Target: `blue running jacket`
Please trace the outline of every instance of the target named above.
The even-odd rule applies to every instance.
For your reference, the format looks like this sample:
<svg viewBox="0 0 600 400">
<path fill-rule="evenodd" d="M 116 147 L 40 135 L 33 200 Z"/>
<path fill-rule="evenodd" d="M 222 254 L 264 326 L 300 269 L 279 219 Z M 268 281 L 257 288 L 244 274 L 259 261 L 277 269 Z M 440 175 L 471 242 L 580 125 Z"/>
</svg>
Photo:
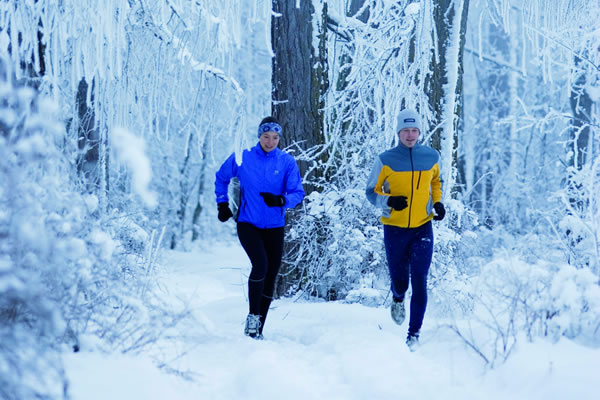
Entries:
<svg viewBox="0 0 600 400">
<path fill-rule="evenodd" d="M 217 204 L 223 202 L 228 202 L 228 186 L 232 177 L 237 177 L 240 183 L 241 198 L 237 222 L 248 222 L 260 229 L 282 227 L 285 223 L 285 208 L 293 208 L 303 200 L 304 194 L 298 167 L 293 157 L 287 153 L 277 148 L 268 153 L 264 152 L 259 144 L 243 152 L 242 163 L 239 167 L 235 160 L 235 153 L 229 156 L 216 173 L 215 190 Z M 283 207 L 268 207 L 259 193 L 268 192 L 278 195 L 283 195 L 286 201 Z"/>
</svg>

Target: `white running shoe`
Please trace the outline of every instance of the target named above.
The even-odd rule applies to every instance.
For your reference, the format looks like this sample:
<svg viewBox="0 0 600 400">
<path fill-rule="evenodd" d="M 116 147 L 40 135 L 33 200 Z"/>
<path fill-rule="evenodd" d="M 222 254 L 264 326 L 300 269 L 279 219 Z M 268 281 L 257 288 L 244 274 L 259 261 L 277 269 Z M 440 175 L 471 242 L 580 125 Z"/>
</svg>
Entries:
<svg viewBox="0 0 600 400">
<path fill-rule="evenodd" d="M 393 299 L 391 306 L 391 316 L 393 320 L 396 324 L 400 325 L 404 322 L 406 314 L 405 311 L 404 301 L 399 301 L 395 299 Z"/>
<path fill-rule="evenodd" d="M 406 341 L 407 346 L 408 346 L 410 351 L 412 352 L 416 351 L 419 345 L 419 343 L 418 338 L 419 338 L 418 334 L 408 334 Z"/>
<path fill-rule="evenodd" d="M 249 314 L 247 317 L 244 332 L 245 335 L 253 338 L 257 338 L 260 336 L 260 332 L 259 332 L 261 324 L 259 315 Z"/>
</svg>

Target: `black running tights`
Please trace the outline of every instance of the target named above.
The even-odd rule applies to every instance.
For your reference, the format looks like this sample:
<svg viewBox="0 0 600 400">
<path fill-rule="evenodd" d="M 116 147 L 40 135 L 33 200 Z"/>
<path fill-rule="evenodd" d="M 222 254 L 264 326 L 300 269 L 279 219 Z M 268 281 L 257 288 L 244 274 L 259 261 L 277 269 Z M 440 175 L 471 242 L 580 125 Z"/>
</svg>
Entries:
<svg viewBox="0 0 600 400">
<path fill-rule="evenodd" d="M 248 282 L 249 313 L 261 316 L 261 326 L 260 331 L 262 331 L 273 295 L 275 282 L 281 263 L 283 249 L 284 227 L 276 228 L 260 229 L 249 223 L 239 222 L 237 225 L 237 231 L 240 242 L 251 262 L 252 267 Z"/>
</svg>

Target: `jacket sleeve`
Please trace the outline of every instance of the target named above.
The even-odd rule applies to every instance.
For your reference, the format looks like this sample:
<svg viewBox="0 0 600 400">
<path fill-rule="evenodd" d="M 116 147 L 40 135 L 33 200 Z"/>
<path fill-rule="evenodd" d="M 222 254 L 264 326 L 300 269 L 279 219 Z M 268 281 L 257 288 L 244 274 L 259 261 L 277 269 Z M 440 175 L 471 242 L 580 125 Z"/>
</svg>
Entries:
<svg viewBox="0 0 600 400">
<path fill-rule="evenodd" d="M 237 177 L 238 171 L 238 166 L 235 160 L 235 153 L 232 153 L 227 159 L 221 166 L 216 175 L 215 186 L 215 190 L 216 200 L 217 204 L 229 201 L 228 196 L 228 186 L 230 181 L 233 177 Z"/>
<path fill-rule="evenodd" d="M 388 207 L 387 202 L 388 196 L 381 195 L 377 193 L 375 189 L 378 181 L 380 173 L 383 167 L 383 164 L 380 158 L 381 157 L 377 157 L 367 181 L 366 190 L 366 196 L 370 203 L 377 207 L 382 208 Z M 381 190 L 377 191 L 381 193 Z"/>
<path fill-rule="evenodd" d="M 442 183 L 440 175 L 440 168 L 438 163 L 436 163 L 433 168 L 433 174 L 431 184 L 432 197 L 433 203 L 441 202 L 442 198 L 442 193 L 441 186 L 442 188 Z"/>
<path fill-rule="evenodd" d="M 299 170 L 294 158 L 291 156 L 289 156 L 288 168 L 286 170 L 286 182 L 284 192 L 284 196 L 286 200 L 284 207 L 287 208 L 293 208 L 297 206 L 303 200 L 305 193 L 303 188 Z"/>
</svg>

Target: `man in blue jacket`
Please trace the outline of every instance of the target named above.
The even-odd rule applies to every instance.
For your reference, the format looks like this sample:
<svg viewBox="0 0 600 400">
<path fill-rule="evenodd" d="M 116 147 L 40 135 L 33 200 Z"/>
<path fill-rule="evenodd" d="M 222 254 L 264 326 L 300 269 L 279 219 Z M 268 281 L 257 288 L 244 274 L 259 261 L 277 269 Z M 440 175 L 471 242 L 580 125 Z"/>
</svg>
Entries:
<svg viewBox="0 0 600 400">
<path fill-rule="evenodd" d="M 301 202 L 304 196 L 304 192 L 298 167 L 293 157 L 278 148 L 279 140 L 282 133 L 282 127 L 274 117 L 266 117 L 260 123 L 258 129 L 259 144 L 243 152 L 241 166 L 236 163 L 235 154 L 231 154 L 216 173 L 215 190 L 219 221 L 224 222 L 233 216 L 228 203 L 228 186 L 232 177 L 237 177 L 240 183 L 240 199 L 237 219 L 237 231 L 240 242 L 250 259 L 252 267 L 248 282 L 249 311 L 244 332 L 248 336 L 257 339 L 262 339 L 262 332 L 273 295 L 275 282 L 280 266 L 282 257 L 286 208 L 293 208 Z"/>
</svg>

